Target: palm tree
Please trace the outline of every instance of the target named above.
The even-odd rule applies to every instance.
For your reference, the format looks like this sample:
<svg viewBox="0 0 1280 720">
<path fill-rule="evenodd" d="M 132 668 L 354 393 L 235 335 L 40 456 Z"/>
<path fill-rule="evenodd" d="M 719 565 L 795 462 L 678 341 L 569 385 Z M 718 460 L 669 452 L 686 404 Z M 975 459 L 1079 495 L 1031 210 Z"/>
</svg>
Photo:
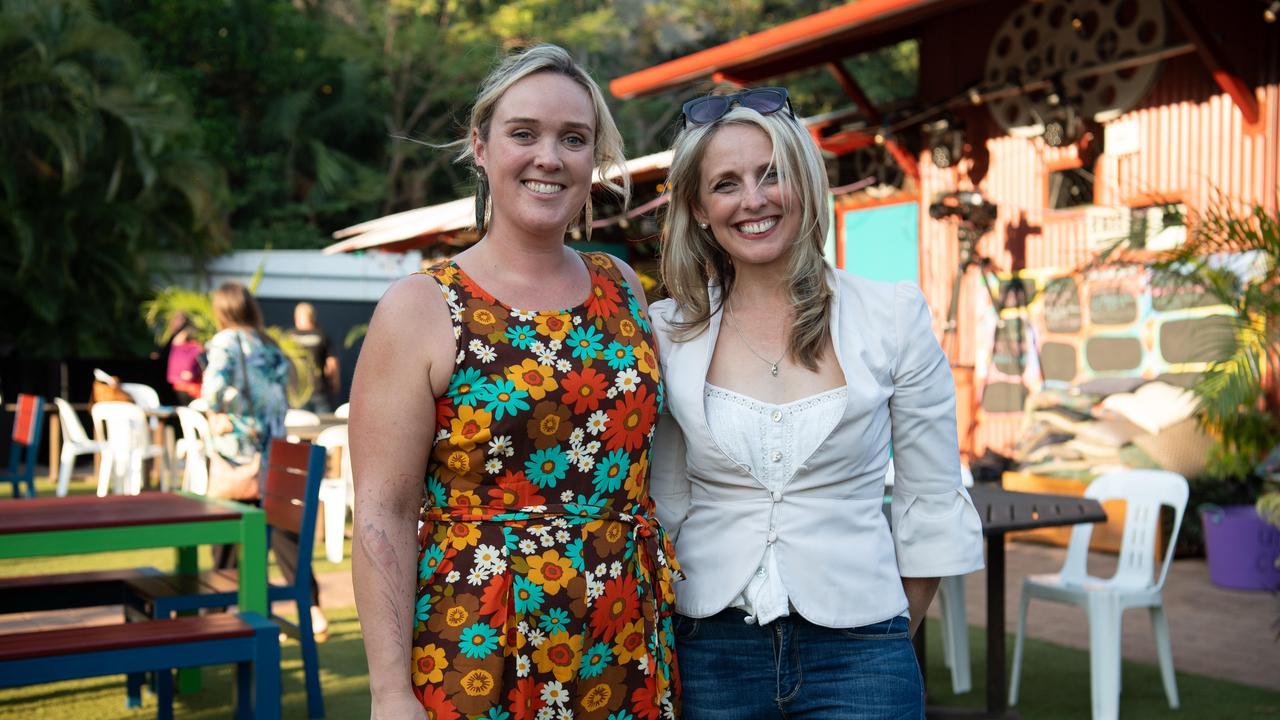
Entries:
<svg viewBox="0 0 1280 720">
<path fill-rule="evenodd" d="M 159 252 L 182 253 L 200 263 L 228 246 L 224 215 L 228 195 L 222 170 L 199 150 L 197 130 L 185 98 L 166 77 L 147 71 L 137 43 L 124 32 L 97 19 L 86 0 L 6 0 L 0 7 L 0 208 L 0 314 L 0 354 L 18 347 L 29 356 L 101 356 L 116 353 L 140 353 L 150 344 L 135 310 L 150 290 L 148 261 Z"/>
</svg>

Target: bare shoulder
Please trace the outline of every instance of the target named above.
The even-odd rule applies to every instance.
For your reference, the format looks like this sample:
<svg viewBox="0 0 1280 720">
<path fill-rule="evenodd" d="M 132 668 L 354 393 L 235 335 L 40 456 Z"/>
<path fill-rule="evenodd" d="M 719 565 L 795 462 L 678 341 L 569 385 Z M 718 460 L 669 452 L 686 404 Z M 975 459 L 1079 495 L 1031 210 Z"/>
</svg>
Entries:
<svg viewBox="0 0 1280 720">
<path fill-rule="evenodd" d="M 648 310 L 648 304 L 644 288 L 635 270 L 627 263 L 613 255 L 608 255 L 631 287 L 642 309 Z"/>
<path fill-rule="evenodd" d="M 419 274 L 403 278 L 392 284 L 377 305 L 362 350 L 362 356 L 370 352 L 413 364 L 421 364 L 429 373 L 434 387 L 442 371 L 446 379 L 451 372 L 456 348 L 449 308 L 439 283 L 432 276 Z"/>
</svg>

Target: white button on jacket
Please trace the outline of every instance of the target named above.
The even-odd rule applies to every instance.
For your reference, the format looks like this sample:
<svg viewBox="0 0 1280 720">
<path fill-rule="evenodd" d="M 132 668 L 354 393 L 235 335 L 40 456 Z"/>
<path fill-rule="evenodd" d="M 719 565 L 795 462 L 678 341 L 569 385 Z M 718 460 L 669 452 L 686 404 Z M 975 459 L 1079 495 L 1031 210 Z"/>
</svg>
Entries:
<svg viewBox="0 0 1280 720">
<path fill-rule="evenodd" d="M 706 376 L 720 326 L 720 313 L 713 316 L 707 331 L 683 343 L 671 338 L 671 322 L 677 312 L 671 299 L 653 304 L 651 314 L 660 349 L 667 401 L 652 449 L 651 488 L 661 521 L 673 537 L 686 579 L 676 584 L 677 609 L 690 617 L 708 617 L 726 608 L 750 581 L 771 544 L 779 575 L 794 608 L 809 621 L 829 627 L 854 627 L 893 618 L 908 609 L 899 578 L 961 575 L 983 568 L 980 519 L 961 483 L 955 416 L 954 387 L 949 365 L 932 332 L 929 311 L 917 286 L 876 282 L 831 270 L 833 345 L 847 385 L 848 401 L 841 420 L 809 459 L 798 458 L 797 470 L 779 497 L 722 451 L 707 427 L 704 400 Z M 881 510 L 891 442 L 896 474 L 892 507 L 892 535 Z M 711 307 L 719 306 L 714 288 Z"/>
</svg>

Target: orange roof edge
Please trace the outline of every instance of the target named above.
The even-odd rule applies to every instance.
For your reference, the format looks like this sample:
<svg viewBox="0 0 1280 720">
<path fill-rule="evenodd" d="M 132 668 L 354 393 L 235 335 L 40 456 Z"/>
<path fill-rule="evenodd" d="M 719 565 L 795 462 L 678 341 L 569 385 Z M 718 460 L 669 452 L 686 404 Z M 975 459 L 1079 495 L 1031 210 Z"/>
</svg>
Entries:
<svg viewBox="0 0 1280 720">
<path fill-rule="evenodd" d="M 755 59 L 768 53 L 811 42 L 831 33 L 846 29 L 882 16 L 934 3 L 942 0 L 860 0 L 787 23 L 729 42 L 614 79 L 608 84 L 614 97 L 624 99 L 660 91 L 676 85 L 707 77 L 730 66 Z"/>
</svg>

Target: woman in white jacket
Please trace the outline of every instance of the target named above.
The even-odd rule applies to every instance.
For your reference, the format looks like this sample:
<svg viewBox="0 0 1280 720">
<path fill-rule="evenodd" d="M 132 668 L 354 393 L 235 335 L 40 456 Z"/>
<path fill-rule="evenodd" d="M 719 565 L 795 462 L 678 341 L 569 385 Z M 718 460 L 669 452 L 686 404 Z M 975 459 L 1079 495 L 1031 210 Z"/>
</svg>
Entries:
<svg viewBox="0 0 1280 720">
<path fill-rule="evenodd" d="M 728 96 L 707 96 L 686 102 L 669 177 L 671 201 L 663 236 L 662 275 L 672 298 L 651 306 L 666 386 L 666 406 L 654 445 L 652 489 L 663 523 L 674 537 L 687 580 L 677 584 L 676 633 L 686 718 L 923 718 L 923 687 L 909 638 L 923 618 L 941 576 L 964 574 L 983 567 L 980 520 L 961 482 L 954 410 L 954 386 L 947 361 L 933 335 L 928 308 L 915 285 L 873 282 L 830 268 L 822 256 L 828 225 L 826 174 L 818 150 L 794 116 L 784 88 L 759 88 Z M 891 446 L 896 471 L 890 527 L 881 509 Z"/>
</svg>

